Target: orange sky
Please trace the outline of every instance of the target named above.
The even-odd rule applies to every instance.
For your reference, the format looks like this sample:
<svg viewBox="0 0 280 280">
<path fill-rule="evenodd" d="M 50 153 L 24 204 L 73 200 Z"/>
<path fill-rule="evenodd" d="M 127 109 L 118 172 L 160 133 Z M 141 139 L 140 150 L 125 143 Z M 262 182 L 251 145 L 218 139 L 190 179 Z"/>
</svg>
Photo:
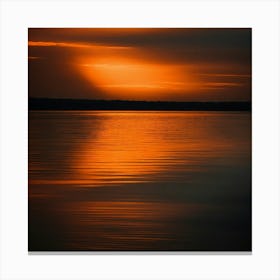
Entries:
<svg viewBox="0 0 280 280">
<path fill-rule="evenodd" d="M 69 29 L 58 29 L 54 28 L 38 29 L 31 28 L 29 32 L 29 96 L 36 97 L 110 99 L 140 100 L 208 101 L 240 101 L 251 100 L 251 29 L 188 29 L 184 28 L 176 29 L 157 29 L 153 28 L 145 29 L 105 29 L 101 28 Z"/>
</svg>

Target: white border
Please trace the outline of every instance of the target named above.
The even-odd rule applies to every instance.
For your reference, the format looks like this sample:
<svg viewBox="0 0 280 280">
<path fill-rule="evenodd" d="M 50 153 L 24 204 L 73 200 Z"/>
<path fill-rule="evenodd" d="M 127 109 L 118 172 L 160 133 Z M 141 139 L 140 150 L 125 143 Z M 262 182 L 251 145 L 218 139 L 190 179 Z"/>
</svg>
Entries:
<svg viewBox="0 0 280 280">
<path fill-rule="evenodd" d="M 128 2 L 116 1 L 6 1 L 1 1 L 1 220 L 1 240 L 0 279 L 7 279 L 142 279 L 258 279 L 280 279 L 279 266 L 279 169 L 279 76 L 279 1 L 256 1 L 252 0 L 236 1 L 132 1 Z M 27 33 L 27 27 L 253 27 L 253 255 L 73 255 L 28 255 L 27 247 Z"/>
</svg>

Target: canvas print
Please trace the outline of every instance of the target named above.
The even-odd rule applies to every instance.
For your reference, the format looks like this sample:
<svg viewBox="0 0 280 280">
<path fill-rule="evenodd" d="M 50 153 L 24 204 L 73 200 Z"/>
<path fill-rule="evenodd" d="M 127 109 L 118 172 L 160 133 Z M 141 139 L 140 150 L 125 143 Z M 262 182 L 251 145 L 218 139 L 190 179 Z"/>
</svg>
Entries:
<svg viewBox="0 0 280 280">
<path fill-rule="evenodd" d="M 251 28 L 29 28 L 28 33 L 28 248 L 29 252 L 80 251 L 189 252 L 251 252 L 251 209 L 252 191 L 251 168 Z"/>
</svg>

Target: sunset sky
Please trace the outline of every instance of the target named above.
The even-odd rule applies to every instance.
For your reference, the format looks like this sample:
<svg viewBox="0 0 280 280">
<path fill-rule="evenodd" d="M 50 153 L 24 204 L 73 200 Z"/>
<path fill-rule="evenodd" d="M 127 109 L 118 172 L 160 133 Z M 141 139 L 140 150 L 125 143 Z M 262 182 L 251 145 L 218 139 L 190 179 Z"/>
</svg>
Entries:
<svg viewBox="0 0 280 280">
<path fill-rule="evenodd" d="M 195 101 L 251 101 L 251 29 L 229 28 L 220 29 L 206 28 L 198 29 L 186 28 L 30 28 L 28 40 L 28 69 L 29 97 L 105 99 L 142 100 Z"/>
</svg>

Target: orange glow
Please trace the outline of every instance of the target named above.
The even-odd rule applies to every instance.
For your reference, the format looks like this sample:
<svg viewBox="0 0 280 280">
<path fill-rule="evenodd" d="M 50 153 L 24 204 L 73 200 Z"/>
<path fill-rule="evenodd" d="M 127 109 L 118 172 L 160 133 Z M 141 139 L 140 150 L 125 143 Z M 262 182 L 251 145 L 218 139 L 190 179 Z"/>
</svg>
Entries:
<svg viewBox="0 0 280 280">
<path fill-rule="evenodd" d="M 166 93 L 175 92 L 183 92 L 197 89 L 196 88 L 198 83 L 193 75 L 188 71 L 186 66 L 169 64 L 153 63 L 143 60 L 138 60 L 133 58 L 121 56 L 105 57 L 89 58 L 81 59 L 78 65 L 80 72 L 91 82 L 112 98 L 138 99 L 153 98 L 156 100 Z"/>
<path fill-rule="evenodd" d="M 199 98 L 205 98 L 205 91 L 211 99 L 211 91 L 215 94 L 216 90 L 240 87 L 245 85 L 238 79 L 243 78 L 251 78 L 247 75 L 231 74 L 217 74 L 212 72 L 222 69 L 228 73 L 229 70 L 227 65 L 219 64 L 215 65 L 207 63 L 193 64 L 174 64 L 160 59 L 147 50 L 137 47 L 122 47 L 106 45 L 100 46 L 92 46 L 83 52 L 76 53 L 74 61 L 74 65 L 79 73 L 96 88 L 102 91 L 105 98 L 110 99 L 143 100 L 180 100 L 186 98 L 194 99 Z M 199 74 L 203 71 L 211 71 L 207 74 Z"/>
</svg>

